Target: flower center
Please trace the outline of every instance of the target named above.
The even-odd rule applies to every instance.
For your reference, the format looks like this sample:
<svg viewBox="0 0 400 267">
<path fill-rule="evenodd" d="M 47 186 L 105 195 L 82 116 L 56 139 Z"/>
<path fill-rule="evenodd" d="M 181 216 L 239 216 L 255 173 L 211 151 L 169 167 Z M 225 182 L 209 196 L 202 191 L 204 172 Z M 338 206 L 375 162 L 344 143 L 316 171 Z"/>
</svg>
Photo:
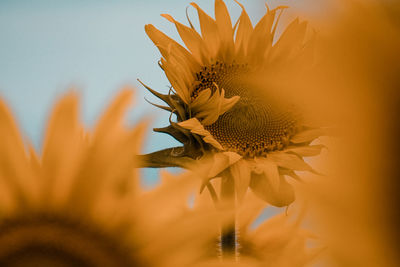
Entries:
<svg viewBox="0 0 400 267">
<path fill-rule="evenodd" d="M 96 231 L 93 225 L 87 225 L 68 219 L 56 216 L 36 215 L 16 218 L 3 221 L 0 225 L 0 266 L 8 266 L 12 267 L 27 266 L 52 266 L 56 267 L 83 266 L 87 267 L 92 266 L 138 266 L 131 256 L 131 252 L 126 251 L 122 247 L 122 245 L 100 231 Z"/>
<path fill-rule="evenodd" d="M 246 157 L 264 156 L 269 152 L 282 149 L 289 144 L 289 138 L 295 133 L 297 118 L 288 106 L 279 105 L 273 98 L 267 99 L 265 92 L 261 93 L 256 90 L 248 78 L 251 73 L 249 66 L 236 64 L 222 64 L 217 62 L 196 74 L 197 80 L 197 84 L 193 91 L 192 98 L 196 98 L 199 92 L 208 88 L 216 90 L 214 83 L 221 89 L 225 89 L 225 95 L 229 98 L 236 95 L 240 96 L 240 99 L 233 108 L 220 116 L 216 122 L 205 127 L 211 134 L 226 150 L 235 152 Z"/>
</svg>

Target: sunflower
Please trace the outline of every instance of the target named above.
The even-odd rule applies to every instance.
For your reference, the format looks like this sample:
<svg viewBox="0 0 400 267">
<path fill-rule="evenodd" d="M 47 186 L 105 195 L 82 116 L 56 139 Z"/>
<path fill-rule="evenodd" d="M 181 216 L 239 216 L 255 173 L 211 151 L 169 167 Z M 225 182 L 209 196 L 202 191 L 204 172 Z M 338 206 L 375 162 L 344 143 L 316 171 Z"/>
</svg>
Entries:
<svg viewBox="0 0 400 267">
<path fill-rule="evenodd" d="M 92 133 L 84 130 L 78 119 L 76 94 L 68 94 L 56 105 L 51 117 L 40 158 L 33 149 L 27 149 L 8 109 L 4 103 L 0 101 L 0 257 L 1 266 L 187 266 L 191 266 L 201 258 L 206 236 L 215 234 L 203 220 L 213 219 L 209 213 L 173 212 L 179 207 L 187 206 L 187 199 L 193 187 L 193 180 L 186 177 L 165 181 L 153 191 L 143 192 L 138 186 L 135 168 L 138 163 L 135 156 L 141 144 L 145 122 L 132 129 L 122 126 L 122 118 L 131 99 L 132 90 L 124 90 L 113 102 L 100 120 Z"/>
<path fill-rule="evenodd" d="M 321 243 L 312 232 L 304 227 L 303 223 L 306 209 L 304 204 L 300 205 L 295 205 L 285 212 L 273 216 L 261 221 L 261 214 L 269 208 L 267 203 L 256 196 L 252 192 L 245 196 L 243 201 L 237 209 L 236 217 L 237 221 L 236 228 L 237 236 L 236 240 L 237 244 L 237 255 L 236 259 L 232 260 L 227 259 L 222 263 L 233 266 L 244 264 L 249 267 L 268 266 L 306 266 L 312 262 L 320 253 L 324 248 L 318 243 Z M 198 194 L 196 197 L 195 207 L 199 207 L 212 209 L 214 205 L 207 194 Z M 220 188 L 220 180 L 213 180 L 215 188 Z"/>
<path fill-rule="evenodd" d="M 176 115 L 175 123 L 171 117 L 169 127 L 155 129 L 155 131 L 169 134 L 182 143 L 184 147 L 179 147 L 148 155 L 148 165 L 158 166 L 169 165 L 186 166 L 188 159 L 197 159 L 212 156 L 214 162 L 221 163 L 206 175 L 206 181 L 221 174 L 214 169 L 222 171 L 228 168 L 235 180 L 237 198 L 242 199 L 248 187 L 264 200 L 275 206 L 287 206 L 295 200 L 293 186 L 285 180 L 287 175 L 299 180 L 295 171 L 314 171 L 302 158 L 319 155 L 323 145 L 311 145 L 312 141 L 326 132 L 322 128 L 310 127 L 297 107 L 279 92 L 279 85 L 286 82 L 272 77 L 283 77 L 287 80 L 292 72 L 287 69 L 300 69 L 310 64 L 312 57 L 313 38 L 306 40 L 307 23 L 296 19 L 287 27 L 277 41 L 275 37 L 280 16 L 286 7 L 269 8 L 257 24 L 253 27 L 248 15 L 241 3 L 242 13 L 233 26 L 226 6 L 222 0 L 215 0 L 215 19 L 206 14 L 196 3 L 190 3 L 198 12 L 201 33 L 197 32 L 189 19 L 190 26 L 185 26 L 169 15 L 161 15 L 174 24 L 186 48 L 170 38 L 150 24 L 145 26 L 146 33 L 157 47 L 162 55 L 159 65 L 163 70 L 171 84 L 171 91 L 166 95 L 160 93 L 143 84 L 150 91 L 165 102 L 167 106 L 155 105 Z M 275 80 L 266 86 L 264 80 Z"/>
<path fill-rule="evenodd" d="M 266 205 L 252 194 L 248 194 L 238 212 L 238 228 L 240 244 L 239 252 L 240 256 L 248 260 L 252 259 L 254 266 L 264 266 L 268 265 L 275 266 L 305 266 L 311 263 L 324 248 L 319 245 L 311 245 L 311 243 L 317 241 L 314 234 L 302 227 L 302 222 L 304 215 L 304 206 L 298 215 L 292 209 L 286 213 L 279 214 L 265 220 L 256 227 L 252 226 L 260 215 L 261 211 L 265 209 Z"/>
</svg>

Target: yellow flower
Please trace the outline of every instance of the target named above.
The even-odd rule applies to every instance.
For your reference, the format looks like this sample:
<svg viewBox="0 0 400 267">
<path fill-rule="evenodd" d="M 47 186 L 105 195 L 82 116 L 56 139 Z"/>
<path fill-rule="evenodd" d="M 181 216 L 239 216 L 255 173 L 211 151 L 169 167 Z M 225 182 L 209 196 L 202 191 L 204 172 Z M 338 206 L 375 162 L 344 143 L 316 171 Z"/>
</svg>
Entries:
<svg viewBox="0 0 400 267">
<path fill-rule="evenodd" d="M 299 113 L 279 91 L 279 85 L 276 89 L 262 83 L 269 77 L 285 77 L 285 70 L 310 64 L 312 53 L 312 41 L 305 41 L 306 23 L 296 19 L 288 26 L 279 39 L 275 41 L 275 35 L 280 16 L 284 7 L 268 10 L 258 23 L 253 27 L 245 10 L 241 4 L 242 12 L 237 22 L 233 26 L 228 10 L 222 0 L 215 0 L 215 19 L 211 18 L 195 3 L 190 4 L 197 10 L 200 23 L 201 34 L 196 31 L 190 22 L 190 27 L 181 24 L 168 15 L 162 15 L 174 24 L 186 47 L 182 46 L 151 25 L 146 25 L 145 31 L 160 51 L 162 56 L 160 64 L 172 86 L 169 95 L 161 94 L 146 86 L 152 93 L 167 103 L 169 106 L 157 106 L 176 114 L 177 122 L 170 120 L 171 126 L 154 130 L 170 134 L 185 145 L 178 153 L 172 153 L 170 157 L 188 157 L 196 159 L 208 153 L 232 152 L 243 158 L 232 165 L 231 159 L 215 161 L 229 163 L 222 166 L 221 171 L 229 167 L 235 179 L 236 192 L 241 200 L 248 187 L 267 202 L 277 206 L 286 206 L 294 200 L 294 193 L 291 185 L 286 181 L 285 176 L 298 178 L 294 171 L 313 171 L 310 166 L 303 161 L 303 157 L 319 155 L 322 145 L 309 145 L 313 140 L 326 132 L 322 129 L 307 127 Z M 211 174 L 206 178 L 214 178 Z M 277 84 L 276 80 L 270 84 Z"/>
<path fill-rule="evenodd" d="M 0 266 L 191 266 L 200 259 L 210 235 L 216 235 L 204 220 L 215 219 L 208 213 L 184 211 L 176 212 L 178 208 L 187 206 L 187 199 L 193 188 L 193 179 L 186 176 L 166 181 L 153 191 L 143 192 L 138 186 L 138 179 L 135 168 L 137 164 L 136 156 L 143 139 L 144 123 L 132 128 L 125 127 L 122 123 L 122 119 L 131 100 L 132 90 L 126 90 L 120 93 L 101 118 L 92 133 L 85 131 L 79 121 L 77 108 L 78 102 L 75 94 L 67 94 L 55 107 L 50 120 L 40 158 L 31 148 L 28 152 L 11 115 L 5 104 L 0 102 Z"/>
<path fill-rule="evenodd" d="M 237 222 L 236 227 L 237 239 L 236 237 L 237 249 L 237 266 L 242 266 L 239 264 L 245 264 L 250 267 L 269 266 L 308 266 L 324 248 L 318 244 L 319 240 L 308 230 L 302 225 L 305 212 L 304 205 L 295 205 L 286 212 L 276 215 L 261 221 L 260 214 L 268 208 L 268 205 L 250 192 L 238 208 L 236 216 Z M 207 194 L 202 194 L 197 196 L 195 206 L 199 207 L 212 209 L 214 205 Z M 235 266 L 235 262 L 225 259 L 223 264 Z M 213 181 L 215 188 L 219 189 L 220 185 L 220 180 Z"/>
<path fill-rule="evenodd" d="M 260 214 L 262 210 L 266 208 L 265 204 L 250 194 L 248 194 L 246 199 L 243 203 L 238 212 L 238 232 L 240 243 L 240 256 L 249 261 L 253 260 L 253 266 L 264 266 L 268 265 L 275 266 L 307 266 L 321 251 L 323 247 L 317 246 L 311 246 L 306 243 L 315 239 L 314 235 L 307 230 L 302 228 L 301 224 L 303 216 L 302 214 L 296 215 L 291 210 L 287 213 L 279 214 L 267 219 L 256 227 L 251 226 Z"/>
</svg>

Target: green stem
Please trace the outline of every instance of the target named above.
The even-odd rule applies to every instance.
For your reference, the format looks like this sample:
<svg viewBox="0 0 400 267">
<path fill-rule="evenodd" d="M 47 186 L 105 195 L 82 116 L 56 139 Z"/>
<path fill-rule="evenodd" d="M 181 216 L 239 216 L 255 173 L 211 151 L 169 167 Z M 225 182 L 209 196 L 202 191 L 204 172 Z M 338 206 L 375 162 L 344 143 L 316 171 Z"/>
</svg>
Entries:
<svg viewBox="0 0 400 267">
<path fill-rule="evenodd" d="M 175 148 L 170 148 L 143 155 L 137 155 L 135 160 L 139 163 L 137 167 L 144 168 L 153 168 L 176 167 L 187 168 L 194 160 L 187 156 L 182 156 L 183 147 L 173 147 Z"/>
<path fill-rule="evenodd" d="M 236 254 L 236 227 L 235 212 L 232 212 L 229 218 L 223 220 L 223 224 L 221 226 L 221 250 L 223 258 L 234 257 Z M 224 209 L 228 209 L 230 211 L 235 211 L 235 193 L 234 182 L 233 178 L 229 171 L 224 171 L 221 180 L 221 190 L 220 195 L 222 204 Z"/>
</svg>

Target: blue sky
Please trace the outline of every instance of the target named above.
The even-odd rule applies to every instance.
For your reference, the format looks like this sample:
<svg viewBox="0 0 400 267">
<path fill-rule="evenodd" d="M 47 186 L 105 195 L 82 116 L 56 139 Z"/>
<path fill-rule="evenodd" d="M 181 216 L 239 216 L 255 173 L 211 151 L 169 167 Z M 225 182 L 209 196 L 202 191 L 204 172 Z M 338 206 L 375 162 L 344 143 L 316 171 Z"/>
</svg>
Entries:
<svg viewBox="0 0 400 267">
<path fill-rule="evenodd" d="M 135 0 L 71 0 L 67 1 L 45 0 L 30 1 L 26 0 L 0 0 L 0 97 L 9 104 L 26 138 L 32 142 L 36 148 L 40 149 L 47 119 L 54 103 L 62 94 L 73 88 L 81 95 L 82 120 L 89 127 L 93 125 L 105 106 L 121 87 L 127 84 L 136 87 L 136 106 L 129 114 L 129 119 L 133 122 L 144 116 L 152 118 L 154 127 L 162 127 L 168 123 L 168 113 L 157 110 L 144 101 L 144 97 L 154 100 L 135 79 L 139 78 L 153 88 L 165 92 L 169 84 L 163 73 L 157 64 L 159 53 L 145 34 L 144 24 L 152 23 L 175 39 L 179 39 L 173 26 L 158 15 L 162 13 L 170 14 L 180 21 L 186 21 L 185 10 L 191 1 L 173 0 L 168 1 L 154 0 L 141 1 Z M 144 149 L 147 152 L 176 145 L 173 139 L 165 135 L 153 133 L 148 136 Z M 244 3 L 252 19 L 255 23 L 265 12 L 264 1 L 251 0 Z M 305 1 L 269 1 L 271 7 L 283 4 L 294 4 L 292 11 L 308 9 Z M 237 18 L 241 10 L 233 0 L 226 2 L 233 18 Z M 197 3 L 206 11 L 213 14 L 213 0 L 198 0 Z M 154 184 L 157 179 L 157 170 L 147 170 L 147 184 Z M 195 10 L 191 8 L 189 12 L 193 22 L 197 22 Z"/>
</svg>

